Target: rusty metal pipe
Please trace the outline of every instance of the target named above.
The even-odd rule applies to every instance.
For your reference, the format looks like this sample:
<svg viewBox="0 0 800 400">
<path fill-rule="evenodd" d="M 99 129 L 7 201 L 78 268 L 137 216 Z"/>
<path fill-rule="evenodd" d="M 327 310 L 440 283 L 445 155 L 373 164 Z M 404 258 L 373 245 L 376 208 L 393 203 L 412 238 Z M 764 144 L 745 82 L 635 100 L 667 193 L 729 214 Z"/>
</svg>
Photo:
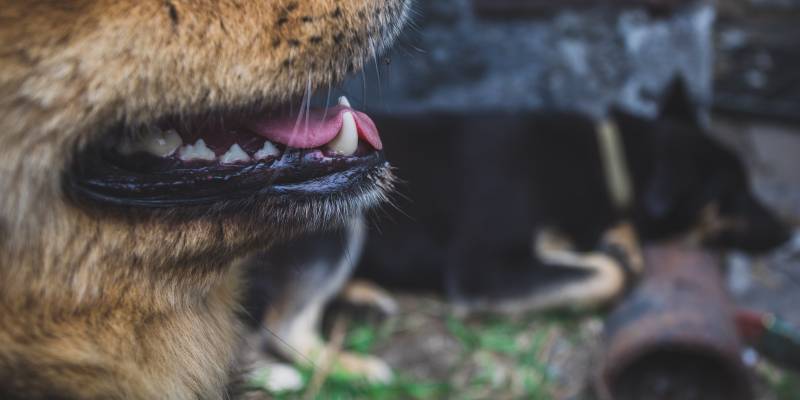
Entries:
<svg viewBox="0 0 800 400">
<path fill-rule="evenodd" d="M 605 400 L 659 400 L 663 399 L 698 400 L 748 400 L 754 398 L 749 376 L 741 360 L 741 345 L 734 320 L 734 307 L 725 289 L 718 258 L 707 252 L 679 244 L 672 243 L 645 248 L 646 273 L 640 285 L 609 318 L 606 329 L 606 349 L 595 384 L 599 397 Z"/>
</svg>

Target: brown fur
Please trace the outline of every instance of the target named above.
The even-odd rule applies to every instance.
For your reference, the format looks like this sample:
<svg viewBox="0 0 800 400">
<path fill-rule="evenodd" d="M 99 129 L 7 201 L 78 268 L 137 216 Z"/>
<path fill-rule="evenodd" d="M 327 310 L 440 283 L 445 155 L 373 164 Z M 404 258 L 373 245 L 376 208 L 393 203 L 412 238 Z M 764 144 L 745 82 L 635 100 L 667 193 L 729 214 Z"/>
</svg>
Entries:
<svg viewBox="0 0 800 400">
<path fill-rule="evenodd" d="M 171 212 L 121 214 L 87 209 L 64 194 L 64 175 L 77 152 L 116 123 L 143 123 L 165 114 L 190 114 L 276 103 L 296 98 L 308 87 L 325 87 L 358 67 L 392 40 L 409 10 L 404 0 L 218 0 L 118 0 L 28 1 L 0 0 L 0 304 L 0 397 L 175 399 L 222 398 L 238 334 L 234 316 L 240 275 L 232 259 L 258 245 L 267 245 L 278 238 L 346 215 L 377 199 L 386 182 L 375 176 L 376 187 L 356 199 L 336 198 L 323 203 L 265 203 L 255 215 L 218 215 L 202 209 L 196 218 L 172 218 Z"/>
</svg>

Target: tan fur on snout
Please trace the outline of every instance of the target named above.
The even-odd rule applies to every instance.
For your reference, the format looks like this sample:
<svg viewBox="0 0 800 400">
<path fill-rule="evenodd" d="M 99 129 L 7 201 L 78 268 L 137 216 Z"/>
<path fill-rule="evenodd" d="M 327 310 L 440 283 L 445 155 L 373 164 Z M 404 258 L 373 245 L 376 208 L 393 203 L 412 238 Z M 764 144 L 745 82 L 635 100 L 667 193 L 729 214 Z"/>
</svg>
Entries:
<svg viewBox="0 0 800 400">
<path fill-rule="evenodd" d="M 335 197 L 319 203 L 265 203 L 256 215 L 215 215 L 210 211 L 182 221 L 171 218 L 169 210 L 156 213 L 109 213 L 71 199 L 64 191 L 64 178 L 77 154 L 116 124 L 144 123 L 165 115 L 196 115 L 223 109 L 253 108 L 298 98 L 307 90 L 331 85 L 391 43 L 410 7 L 404 0 L 195 0 L 119 0 L 27 1 L 1 0 L 0 5 L 0 398 L 65 398 L 186 399 L 223 397 L 237 337 L 235 317 L 239 274 L 231 260 L 257 245 L 265 246 L 277 238 L 339 218 L 379 199 L 388 183 L 375 176 L 375 187 L 355 198 Z"/>
</svg>

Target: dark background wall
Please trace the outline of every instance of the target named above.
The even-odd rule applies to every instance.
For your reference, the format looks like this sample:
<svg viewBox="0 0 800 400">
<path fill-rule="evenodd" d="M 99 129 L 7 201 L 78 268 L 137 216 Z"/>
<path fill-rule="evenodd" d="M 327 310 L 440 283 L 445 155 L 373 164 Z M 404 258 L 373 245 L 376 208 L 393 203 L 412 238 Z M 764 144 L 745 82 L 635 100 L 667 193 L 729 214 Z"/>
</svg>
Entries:
<svg viewBox="0 0 800 400">
<path fill-rule="evenodd" d="M 652 8 L 652 0 L 628 1 L 517 1 L 435 0 L 418 2 L 415 24 L 404 33 L 400 44 L 390 57 L 391 65 L 385 66 L 386 60 L 376 60 L 376 66 L 363 78 L 357 78 L 347 84 L 347 92 L 363 96 L 362 84 L 366 81 L 366 107 L 394 112 L 441 110 L 464 111 L 494 109 L 533 110 L 554 108 L 578 110 L 601 117 L 610 104 L 616 104 L 634 113 L 653 116 L 661 89 L 677 74 L 683 74 L 697 102 L 707 106 L 711 102 L 713 59 L 712 27 L 715 17 L 714 7 L 702 2 L 671 1 L 669 7 Z M 672 3 L 682 4 L 673 8 Z"/>
<path fill-rule="evenodd" d="M 800 121 L 800 0 L 724 0 L 719 2 L 719 16 L 716 30 L 715 103 L 718 110 L 723 112 L 756 116 L 761 118 Z"/>
</svg>

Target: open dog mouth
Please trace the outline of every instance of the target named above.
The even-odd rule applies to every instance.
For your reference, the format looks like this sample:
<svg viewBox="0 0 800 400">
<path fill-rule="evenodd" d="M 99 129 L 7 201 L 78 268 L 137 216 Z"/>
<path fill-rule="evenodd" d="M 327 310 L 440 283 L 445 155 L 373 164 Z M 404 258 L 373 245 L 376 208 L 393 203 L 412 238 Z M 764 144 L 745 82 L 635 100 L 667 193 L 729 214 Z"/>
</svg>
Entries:
<svg viewBox="0 0 800 400">
<path fill-rule="evenodd" d="M 335 107 L 319 109 L 307 109 L 303 112 L 284 114 L 266 111 L 258 114 L 233 114 L 200 122 L 174 118 L 166 118 L 130 133 L 109 135 L 104 142 L 78 156 L 70 180 L 73 191 L 94 201 L 119 205 L 158 208 L 212 204 L 224 200 L 244 199 L 259 195 L 299 195 L 328 194 L 341 191 L 358 184 L 369 172 L 384 165 L 381 142 L 376 126 L 367 115 L 352 108 L 348 100 L 343 96 Z"/>
</svg>

